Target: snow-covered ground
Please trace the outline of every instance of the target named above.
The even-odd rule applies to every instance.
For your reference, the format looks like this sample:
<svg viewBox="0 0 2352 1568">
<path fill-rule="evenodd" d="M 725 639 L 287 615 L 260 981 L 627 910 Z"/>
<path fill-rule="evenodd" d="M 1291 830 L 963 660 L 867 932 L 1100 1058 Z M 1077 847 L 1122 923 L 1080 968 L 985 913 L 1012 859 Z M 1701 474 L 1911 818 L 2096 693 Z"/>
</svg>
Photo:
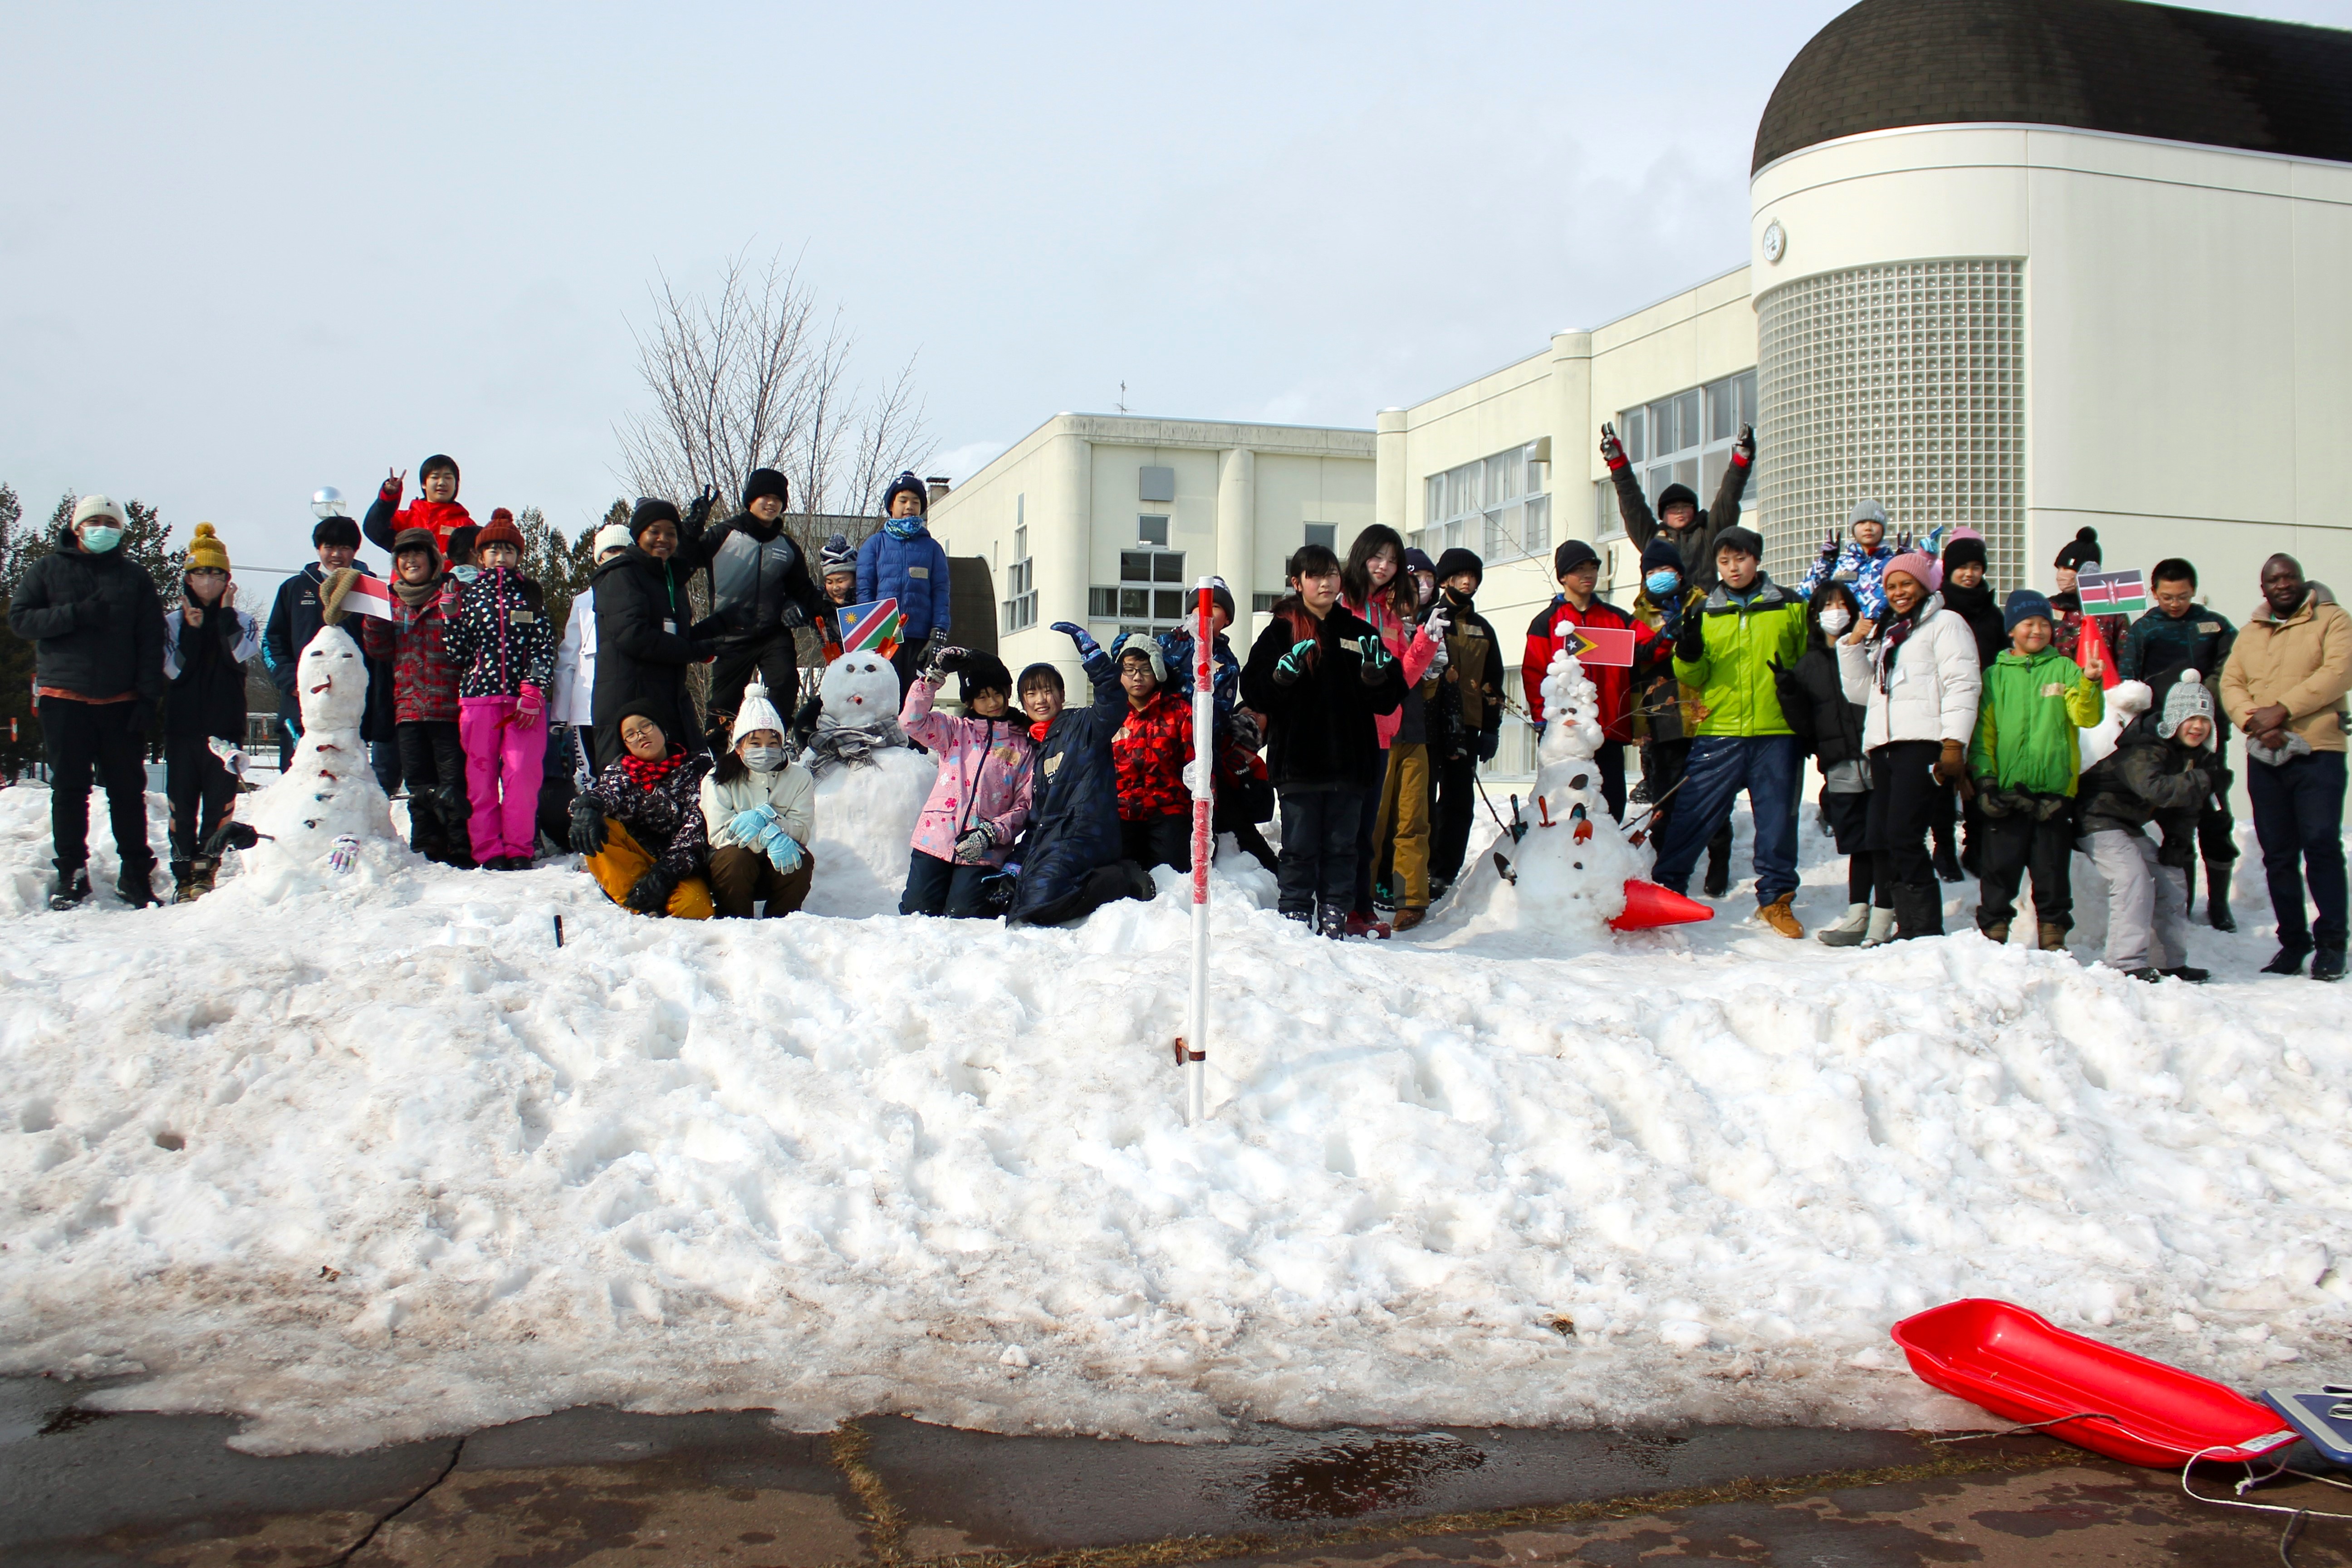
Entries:
<svg viewBox="0 0 2352 1568">
<path fill-rule="evenodd" d="M 100 1398 L 132 1406 L 243 1412 L 250 1449 L 347 1448 L 598 1401 L 646 1410 L 771 1405 L 806 1429 L 876 1410 L 989 1428 L 1213 1437 L 1228 1423 L 1654 1423 L 1681 1418 L 1928 1426 L 1981 1421 L 1906 1373 L 1886 1327 L 1934 1301 L 1986 1293 L 2247 1387 L 2287 1360 L 2297 1382 L 2351 1373 L 2352 1129 L 2344 993 L 2252 973 L 2271 951 L 2256 861 L 2241 862 L 2242 937 L 2194 930 L 2191 956 L 2228 984 L 2140 985 L 2074 957 L 1993 947 L 1971 933 L 1862 953 L 1785 942 L 1749 922 L 1740 889 L 1715 922 L 1587 948 L 1460 912 L 1390 944 L 1318 942 L 1274 915 L 1264 874 L 1220 876 L 1210 1124 L 1188 1129 L 1169 1045 L 1183 1014 L 1188 914 L 1175 885 L 1066 931 L 881 916 L 694 924 L 628 916 L 568 868 L 464 874 L 373 853 L 354 875 L 236 873 L 193 907 L 47 912 L 45 788 L 0 790 L 0 1370 L 150 1373 Z M 1807 815 L 1801 917 L 1815 926 L 1843 911 L 1843 873 Z M 95 872 L 111 888 L 101 808 Z"/>
</svg>

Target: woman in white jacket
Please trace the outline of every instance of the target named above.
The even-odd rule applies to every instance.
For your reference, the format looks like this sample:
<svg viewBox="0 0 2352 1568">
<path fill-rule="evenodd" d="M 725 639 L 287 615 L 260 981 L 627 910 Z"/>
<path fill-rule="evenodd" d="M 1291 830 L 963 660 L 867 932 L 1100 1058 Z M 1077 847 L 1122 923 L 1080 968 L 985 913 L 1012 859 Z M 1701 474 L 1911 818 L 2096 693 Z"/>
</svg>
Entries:
<svg viewBox="0 0 2352 1568">
<path fill-rule="evenodd" d="M 1945 608 L 1932 587 L 1936 574 L 1930 557 L 1914 549 L 1887 561 L 1881 577 L 1889 615 L 1866 642 L 1860 625 L 1838 645 L 1841 679 L 1848 700 L 1865 705 L 1863 744 L 1871 763 L 1872 788 L 1865 838 L 1880 876 L 1892 879 L 1893 932 L 1886 932 L 1875 911 L 1867 943 L 1943 933 L 1941 893 L 1926 840 L 1942 791 L 1965 779 L 1967 752 L 1975 727 L 1981 681 L 1976 638 L 1965 617 Z"/>
<path fill-rule="evenodd" d="M 593 681 L 596 653 L 596 624 L 593 586 L 575 595 L 559 647 L 548 707 L 550 723 L 572 726 L 575 747 L 574 773 L 583 784 L 593 773 L 593 742 L 592 722 Z M 595 562 L 598 565 L 633 542 L 625 524 L 609 523 L 599 529 L 594 538 Z"/>
<path fill-rule="evenodd" d="M 709 878 L 714 904 L 720 918 L 778 918 L 801 909 L 810 890 L 814 876 L 814 778 L 807 768 L 789 759 L 782 717 L 770 700 L 766 687 L 755 679 L 746 687 L 730 734 L 731 748 L 702 779 L 698 794 L 709 846 Z"/>
</svg>

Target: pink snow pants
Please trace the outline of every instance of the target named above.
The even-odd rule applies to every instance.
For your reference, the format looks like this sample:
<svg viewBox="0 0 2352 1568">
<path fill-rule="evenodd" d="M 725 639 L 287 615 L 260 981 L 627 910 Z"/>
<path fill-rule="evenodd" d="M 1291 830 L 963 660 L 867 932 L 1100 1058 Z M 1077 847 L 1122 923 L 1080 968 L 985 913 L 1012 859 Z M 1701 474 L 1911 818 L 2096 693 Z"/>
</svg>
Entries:
<svg viewBox="0 0 2352 1568">
<path fill-rule="evenodd" d="M 518 703 L 512 696 L 461 698 L 460 739 L 465 754 L 470 809 L 469 836 L 474 858 L 478 864 L 501 857 L 532 858 L 535 841 L 535 816 L 541 788 L 547 734 L 544 714 L 527 726 L 509 721 Z"/>
</svg>

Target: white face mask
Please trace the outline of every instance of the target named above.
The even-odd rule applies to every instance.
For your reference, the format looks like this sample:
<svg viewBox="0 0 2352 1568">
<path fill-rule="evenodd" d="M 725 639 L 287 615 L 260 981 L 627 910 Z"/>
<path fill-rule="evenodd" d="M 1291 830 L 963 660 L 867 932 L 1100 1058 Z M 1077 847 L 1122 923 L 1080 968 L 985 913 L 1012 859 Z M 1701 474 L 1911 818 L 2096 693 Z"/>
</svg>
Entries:
<svg viewBox="0 0 2352 1568">
<path fill-rule="evenodd" d="M 787 753 L 782 746 L 750 746 L 742 749 L 740 754 L 747 766 L 755 772 L 764 773 L 776 772 L 785 765 Z"/>
<path fill-rule="evenodd" d="M 1819 624 L 1825 633 L 1833 636 L 1843 633 L 1852 623 L 1852 614 L 1843 605 L 1832 605 L 1821 612 L 1818 618 Z"/>
</svg>

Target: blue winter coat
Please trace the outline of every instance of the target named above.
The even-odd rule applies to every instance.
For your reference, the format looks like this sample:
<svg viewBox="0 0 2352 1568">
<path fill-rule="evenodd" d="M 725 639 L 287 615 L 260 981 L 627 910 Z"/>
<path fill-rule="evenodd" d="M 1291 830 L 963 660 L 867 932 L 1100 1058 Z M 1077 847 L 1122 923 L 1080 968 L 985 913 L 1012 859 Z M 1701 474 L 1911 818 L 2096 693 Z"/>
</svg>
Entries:
<svg viewBox="0 0 2352 1568">
<path fill-rule="evenodd" d="M 1885 621 L 1888 613 L 1882 581 L 1885 566 L 1895 554 L 1892 547 L 1883 542 L 1873 550 L 1865 550 L 1851 537 L 1843 542 L 1833 557 L 1818 558 L 1799 586 L 1798 596 L 1809 601 L 1816 587 L 1825 581 L 1834 580 L 1848 584 L 1854 592 L 1864 618 L 1876 623 Z"/>
<path fill-rule="evenodd" d="M 951 621 L 949 559 L 942 546 L 923 529 L 904 541 L 891 537 L 887 531 L 877 531 L 859 547 L 856 591 L 859 603 L 873 603 L 887 597 L 895 598 L 906 620 L 900 640 L 908 644 L 922 644 L 934 630 L 948 631 Z"/>
<path fill-rule="evenodd" d="M 1095 693 L 1090 708 L 1066 708 L 1032 760 L 1031 816 L 1017 856 L 1022 868 L 1010 915 L 1014 921 L 1076 891 L 1092 871 L 1123 858 L 1112 738 L 1126 719 L 1129 705 L 1111 659 L 1099 652 L 1083 667 Z"/>
</svg>

